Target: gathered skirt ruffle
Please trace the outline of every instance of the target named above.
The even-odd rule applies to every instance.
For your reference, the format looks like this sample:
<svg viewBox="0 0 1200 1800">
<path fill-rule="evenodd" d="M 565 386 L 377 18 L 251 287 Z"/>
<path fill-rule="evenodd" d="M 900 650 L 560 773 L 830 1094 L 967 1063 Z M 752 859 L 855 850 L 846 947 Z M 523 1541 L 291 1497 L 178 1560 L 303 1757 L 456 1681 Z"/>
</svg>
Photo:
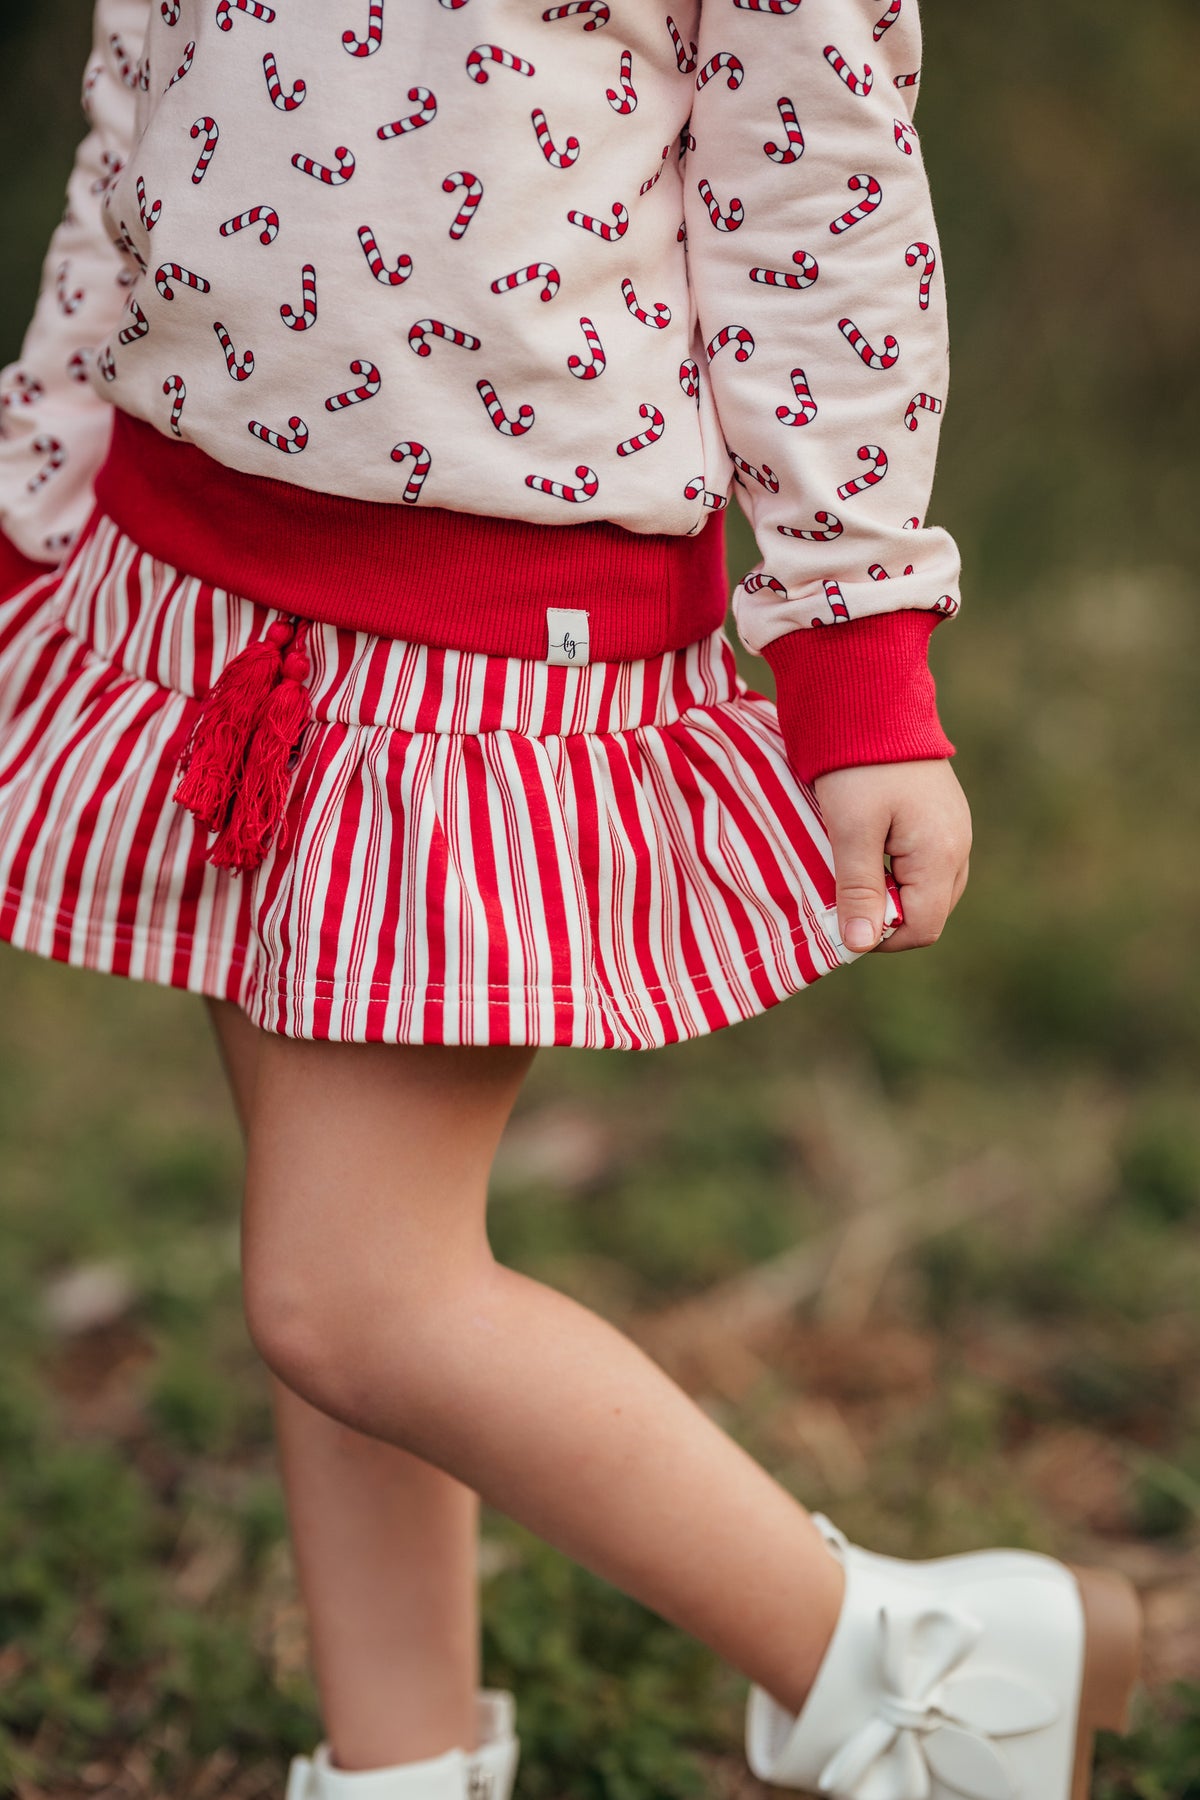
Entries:
<svg viewBox="0 0 1200 1800">
<path fill-rule="evenodd" d="M 854 957 L 838 937 L 831 850 L 812 792 L 790 771 L 772 702 L 745 687 L 723 632 L 645 661 L 574 666 L 450 651 L 315 623 L 306 632 L 314 715 L 294 756 L 283 830 L 259 867 L 240 876 L 206 862 L 207 834 L 173 797 L 179 757 L 202 700 L 221 669 L 279 615 L 147 555 L 97 507 L 64 566 L 0 602 L 0 940 L 60 961 L 232 1000 L 261 1028 L 293 1037 L 341 1040 L 648 1048 L 709 1032 L 765 1010 Z M 901 916 L 889 891 L 888 923 Z"/>
</svg>

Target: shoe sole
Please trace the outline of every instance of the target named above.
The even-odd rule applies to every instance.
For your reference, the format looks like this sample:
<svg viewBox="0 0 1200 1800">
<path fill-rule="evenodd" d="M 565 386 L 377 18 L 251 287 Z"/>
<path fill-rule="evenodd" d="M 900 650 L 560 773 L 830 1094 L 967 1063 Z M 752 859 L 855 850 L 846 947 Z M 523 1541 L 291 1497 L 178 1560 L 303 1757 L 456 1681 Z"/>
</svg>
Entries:
<svg viewBox="0 0 1200 1800">
<path fill-rule="evenodd" d="M 1142 1668 L 1143 1614 L 1136 1590 L 1129 1579 L 1115 1570 L 1067 1564 L 1079 1587 L 1085 1626 L 1085 1650 L 1076 1733 L 1076 1745 L 1071 1800 L 1090 1800 L 1095 1731 L 1103 1729 L 1123 1734 L 1129 1727 L 1131 1698 Z"/>
</svg>

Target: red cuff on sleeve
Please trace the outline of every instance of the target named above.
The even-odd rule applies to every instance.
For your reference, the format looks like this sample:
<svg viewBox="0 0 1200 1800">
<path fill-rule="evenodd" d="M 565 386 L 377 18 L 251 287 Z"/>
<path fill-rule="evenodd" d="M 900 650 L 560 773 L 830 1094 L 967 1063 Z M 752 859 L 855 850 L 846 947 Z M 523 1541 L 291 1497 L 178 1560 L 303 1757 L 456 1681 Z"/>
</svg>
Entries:
<svg viewBox="0 0 1200 1800">
<path fill-rule="evenodd" d="M 944 615 L 925 609 L 906 608 L 836 624 L 795 629 L 767 644 L 762 652 L 775 674 L 779 720 L 793 767 L 805 783 L 835 768 L 861 764 L 949 757 L 955 752 L 937 717 L 935 684 L 926 659 L 930 635 Z"/>
<path fill-rule="evenodd" d="M 6 599 L 34 580 L 38 576 L 52 571 L 59 565 L 33 559 L 27 556 L 4 532 L 0 530 L 0 600 Z"/>
</svg>

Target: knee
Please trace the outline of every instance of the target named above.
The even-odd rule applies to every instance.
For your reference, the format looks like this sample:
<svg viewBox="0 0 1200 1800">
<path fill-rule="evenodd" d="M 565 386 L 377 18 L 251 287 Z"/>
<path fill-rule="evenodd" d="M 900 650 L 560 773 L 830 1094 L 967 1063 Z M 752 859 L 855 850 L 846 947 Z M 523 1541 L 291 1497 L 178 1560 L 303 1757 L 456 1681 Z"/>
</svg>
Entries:
<svg viewBox="0 0 1200 1800">
<path fill-rule="evenodd" d="M 334 1294 L 318 1273 L 293 1264 L 268 1268 L 253 1263 L 243 1268 L 243 1304 L 248 1333 L 262 1360 L 287 1387 L 334 1417 L 344 1417 L 345 1403 L 351 1399 L 341 1375 L 357 1365 L 359 1349 L 344 1308 L 336 1303 Z"/>
<path fill-rule="evenodd" d="M 450 1270 L 430 1266 L 401 1273 L 394 1266 L 366 1267 L 356 1259 L 348 1266 L 308 1257 L 297 1250 L 269 1262 L 250 1258 L 243 1267 L 243 1297 L 248 1332 L 259 1354 L 283 1383 L 319 1409 L 364 1433 L 403 1438 L 419 1436 L 420 1420 L 441 1403 L 441 1385 L 448 1376 L 449 1339 L 460 1305 L 467 1300 L 472 1284 Z"/>
</svg>

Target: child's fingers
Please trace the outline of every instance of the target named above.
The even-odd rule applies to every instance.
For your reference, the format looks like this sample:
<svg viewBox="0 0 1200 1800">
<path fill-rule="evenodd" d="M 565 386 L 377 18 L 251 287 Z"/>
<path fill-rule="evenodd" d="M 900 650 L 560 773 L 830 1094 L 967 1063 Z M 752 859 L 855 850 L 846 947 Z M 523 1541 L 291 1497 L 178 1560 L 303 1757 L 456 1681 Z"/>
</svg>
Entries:
<svg viewBox="0 0 1200 1800">
<path fill-rule="evenodd" d="M 966 864 L 961 865 L 948 853 L 941 857 L 924 857 L 918 871 L 906 883 L 893 863 L 894 871 L 900 881 L 904 923 L 893 935 L 879 946 L 879 950 L 896 951 L 930 946 L 937 942 L 965 886 L 966 880 Z"/>
<path fill-rule="evenodd" d="M 838 808 L 828 822 L 834 859 L 839 929 L 843 941 L 852 951 L 867 952 L 881 939 L 886 903 L 884 849 L 890 818 L 884 810 L 873 807 L 860 809 Z"/>
</svg>

